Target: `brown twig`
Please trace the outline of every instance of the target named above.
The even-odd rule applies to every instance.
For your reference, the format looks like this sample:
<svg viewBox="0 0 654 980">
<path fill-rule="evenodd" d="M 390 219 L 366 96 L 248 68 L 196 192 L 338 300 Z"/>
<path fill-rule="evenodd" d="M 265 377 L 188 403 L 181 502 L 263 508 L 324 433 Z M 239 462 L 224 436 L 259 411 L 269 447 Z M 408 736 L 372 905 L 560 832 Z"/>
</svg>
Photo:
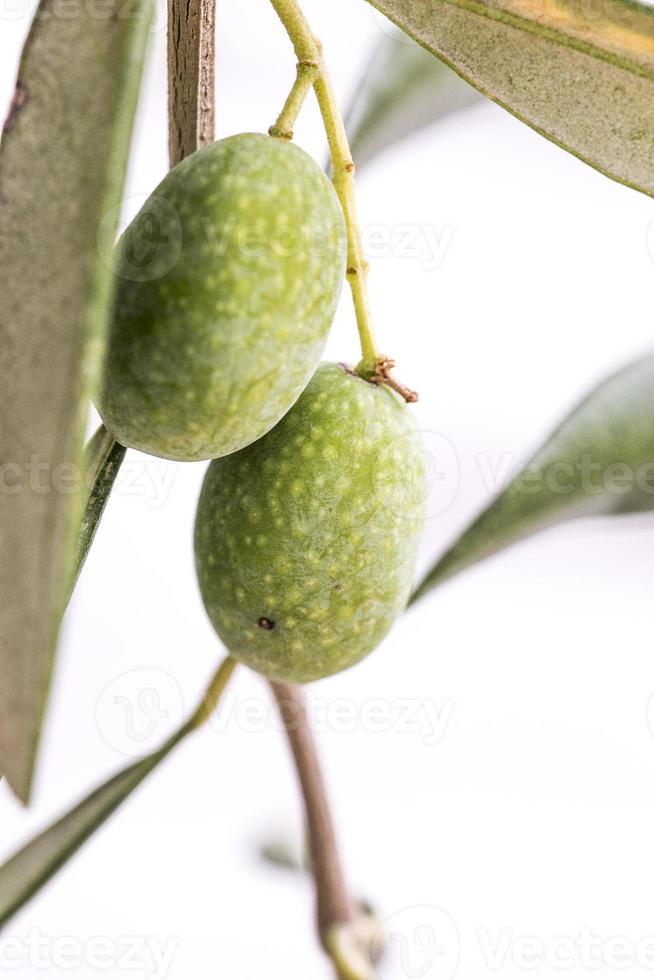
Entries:
<svg viewBox="0 0 654 980">
<path fill-rule="evenodd" d="M 174 166 L 195 150 L 215 140 L 215 0 L 168 0 L 168 107 L 170 164 Z"/>
<path fill-rule="evenodd" d="M 285 728 L 293 757 L 304 802 L 311 872 L 315 883 L 317 928 L 323 948 L 331 960 L 339 980 L 371 980 L 376 977 L 371 958 L 373 936 L 377 928 L 375 919 L 369 910 L 362 909 L 352 899 L 346 884 L 339 853 L 335 831 L 315 742 L 309 724 L 301 687 L 271 680 L 271 685 Z"/>
<path fill-rule="evenodd" d="M 281 682 L 270 682 L 285 727 L 296 768 L 305 806 L 310 861 L 316 887 L 318 931 L 323 942 L 326 932 L 334 926 L 353 922 L 355 915 L 355 907 L 348 893 L 341 864 L 335 832 L 315 743 L 309 726 L 302 692 L 299 687 Z"/>
</svg>

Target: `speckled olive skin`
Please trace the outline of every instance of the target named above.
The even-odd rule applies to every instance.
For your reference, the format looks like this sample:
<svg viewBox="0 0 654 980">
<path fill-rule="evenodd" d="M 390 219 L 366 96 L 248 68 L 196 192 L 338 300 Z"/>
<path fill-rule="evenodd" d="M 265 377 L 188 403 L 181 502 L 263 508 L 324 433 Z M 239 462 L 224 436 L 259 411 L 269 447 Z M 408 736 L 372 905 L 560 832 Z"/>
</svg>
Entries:
<svg viewBox="0 0 654 980">
<path fill-rule="evenodd" d="M 345 235 L 342 211 L 332 186 L 315 162 L 295 144 L 250 132 L 230 137 L 190 155 L 167 175 L 120 239 L 117 260 L 118 290 L 98 408 L 107 427 L 121 444 L 161 457 L 185 461 L 215 458 L 239 450 L 267 432 L 290 409 L 317 367 L 336 308 L 345 270 Z"/>
<path fill-rule="evenodd" d="M 238 453 L 210 463 L 202 490 L 195 529 L 196 563 L 202 595 L 213 626 L 234 657 L 270 677 L 304 683 L 351 667 L 379 644 L 408 600 L 426 495 L 423 447 L 410 410 L 390 389 L 369 384 L 335 364 L 322 364 L 293 408 L 267 436 Z"/>
</svg>

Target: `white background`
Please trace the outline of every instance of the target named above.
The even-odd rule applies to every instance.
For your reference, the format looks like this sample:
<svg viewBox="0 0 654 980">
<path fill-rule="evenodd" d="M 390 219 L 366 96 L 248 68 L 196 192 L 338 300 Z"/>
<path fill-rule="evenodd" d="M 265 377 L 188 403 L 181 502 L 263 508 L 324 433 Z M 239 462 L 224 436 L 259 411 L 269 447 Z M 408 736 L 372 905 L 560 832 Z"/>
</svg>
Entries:
<svg viewBox="0 0 654 980">
<path fill-rule="evenodd" d="M 521 977 L 650 976 L 654 967 L 654 945 L 629 954 L 618 972 L 615 936 L 635 945 L 654 934 L 654 740 L 648 726 L 648 701 L 654 690 L 651 604 L 654 524 L 641 518 L 580 523 L 539 536 L 453 581 L 405 617 L 380 649 L 363 664 L 312 688 L 317 708 L 333 711 L 319 737 L 352 888 L 375 904 L 396 939 L 380 980 Z M 439 269 L 423 258 L 391 255 L 374 260 L 370 287 L 382 349 L 397 356 L 401 378 L 420 391 L 419 423 L 443 449 L 440 514 L 429 520 L 422 563 L 435 555 L 493 492 L 479 460 L 496 468 L 509 457 L 517 463 L 591 384 L 652 344 L 653 261 L 647 246 L 653 202 L 600 176 L 488 103 L 426 131 L 374 161 L 359 178 L 358 191 L 363 226 L 427 225 L 452 238 Z M 97 937 L 109 937 L 103 977 L 161 977 L 141 948 L 131 969 L 123 958 L 127 936 L 173 949 L 167 980 L 330 977 L 313 937 L 310 883 L 260 861 L 260 844 L 278 838 L 300 849 L 301 819 L 292 770 L 269 709 L 266 685 L 243 669 L 236 676 L 220 730 L 206 731 L 189 740 L 11 925 L 0 945 L 7 977 L 95 977 L 93 965 L 62 960 L 60 939 L 71 938 L 89 960 Z M 221 652 L 205 618 L 194 578 L 190 531 L 203 465 L 176 466 L 130 454 L 67 618 L 32 810 L 26 813 L 0 789 L 0 850 L 5 854 L 104 777 L 159 741 L 196 699 Z M 265 0 L 224 1 L 218 16 L 218 134 L 267 129 L 286 95 L 294 67 L 290 48 Z M 367 54 L 385 28 L 362 0 L 307 0 L 305 7 L 325 45 L 339 94 L 345 103 Z M 166 171 L 164 30 L 159 19 L 136 131 L 127 197 L 147 195 Z M 13 5 L 0 34 L 0 100 L 8 102 L 28 15 Z M 349 300 L 344 296 L 327 354 L 338 359 L 356 359 L 356 336 Z M 525 937 L 544 947 L 554 936 L 573 942 L 585 927 L 601 939 L 590 962 L 561 946 L 525 960 Z M 298 141 L 322 160 L 325 149 L 313 105 L 297 128 Z M 132 705 L 142 740 L 126 737 L 124 702 L 145 686 L 160 699 Z M 380 722 L 372 703 L 396 714 L 408 699 L 414 707 L 413 726 Z M 443 954 L 430 959 L 420 951 L 430 934 L 420 926 L 435 929 Z M 42 942 L 46 969 L 27 950 L 31 929 Z M 440 740 L 431 735 L 434 710 L 446 724 Z M 411 954 L 408 971 L 400 962 L 401 935 Z M 500 942 L 495 962 L 483 946 Z"/>
</svg>

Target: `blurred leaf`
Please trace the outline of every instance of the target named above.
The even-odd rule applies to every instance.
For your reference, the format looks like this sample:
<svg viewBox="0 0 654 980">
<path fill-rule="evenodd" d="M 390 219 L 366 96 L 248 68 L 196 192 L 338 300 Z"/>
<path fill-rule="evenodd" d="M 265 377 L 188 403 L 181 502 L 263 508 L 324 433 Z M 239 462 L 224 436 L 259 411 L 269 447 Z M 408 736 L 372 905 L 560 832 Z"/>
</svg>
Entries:
<svg viewBox="0 0 654 980">
<path fill-rule="evenodd" d="M 234 669 L 235 662 L 228 658 L 218 670 L 199 707 L 193 715 L 160 749 L 119 773 L 102 785 L 73 809 L 25 846 L 0 868 L 0 927 L 4 925 L 79 849 L 89 838 L 186 736 L 204 723 L 216 706 L 218 700 Z"/>
<path fill-rule="evenodd" d="M 378 46 L 365 70 L 347 114 L 346 126 L 354 158 L 359 168 L 386 148 L 429 124 L 482 101 L 479 93 L 444 64 L 399 31 L 391 28 Z"/>
<path fill-rule="evenodd" d="M 43 712 L 46 703 L 58 627 L 73 573 L 75 527 L 84 502 L 80 481 L 83 428 L 100 361 L 113 284 L 110 268 L 101 258 L 97 240 L 100 224 L 110 238 L 122 187 L 152 8 L 151 0 L 135 0 L 127 9 L 121 0 L 106 0 L 100 13 L 96 4 L 80 4 L 72 16 L 57 9 L 58 0 L 42 0 L 23 53 L 15 94 L 0 148 L 0 380 L 5 404 L 0 432 L 0 456 L 11 491 L 3 494 L 0 527 L 3 560 L 0 567 L 0 767 L 20 799 L 28 801 Z"/>
<path fill-rule="evenodd" d="M 605 0 L 599 5 L 580 0 L 411 0 L 369 0 L 373 5 L 430 51 L 444 60 L 471 84 L 539 132 L 614 179 L 651 195 L 654 191 L 654 9 L 641 0 Z"/>
<path fill-rule="evenodd" d="M 72 591 L 88 555 L 115 481 L 126 452 L 125 448 L 115 441 L 102 424 L 87 445 L 85 452 L 85 465 L 84 469 L 91 486 L 78 532 L 76 555 L 76 565 Z"/>
<path fill-rule="evenodd" d="M 297 851 L 289 841 L 285 840 L 271 840 L 260 845 L 259 852 L 261 859 L 267 864 L 290 871 L 297 872 L 304 872 L 309 869 L 307 856 L 299 857 Z"/>
<path fill-rule="evenodd" d="M 515 478 L 464 532 L 428 573 L 412 596 L 411 603 L 452 576 L 541 529 L 569 519 L 590 515 L 615 515 L 654 510 L 654 358 L 653 354 L 634 362 L 599 385 L 562 423 Z"/>
</svg>

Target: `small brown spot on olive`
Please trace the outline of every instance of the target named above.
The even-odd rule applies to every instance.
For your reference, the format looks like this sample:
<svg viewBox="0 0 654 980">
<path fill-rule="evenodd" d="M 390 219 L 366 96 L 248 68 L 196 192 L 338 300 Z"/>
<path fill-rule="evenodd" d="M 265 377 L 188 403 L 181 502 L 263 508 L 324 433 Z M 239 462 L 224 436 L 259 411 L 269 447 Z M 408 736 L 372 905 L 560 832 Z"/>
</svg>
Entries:
<svg viewBox="0 0 654 980">
<path fill-rule="evenodd" d="M 261 617 L 258 621 L 258 626 L 263 629 L 269 631 L 273 630 L 275 626 L 275 622 L 265 617 Z"/>
<path fill-rule="evenodd" d="M 342 586 L 340 583 L 336 583 L 333 588 L 334 588 L 335 591 L 340 591 L 342 590 Z"/>
</svg>

